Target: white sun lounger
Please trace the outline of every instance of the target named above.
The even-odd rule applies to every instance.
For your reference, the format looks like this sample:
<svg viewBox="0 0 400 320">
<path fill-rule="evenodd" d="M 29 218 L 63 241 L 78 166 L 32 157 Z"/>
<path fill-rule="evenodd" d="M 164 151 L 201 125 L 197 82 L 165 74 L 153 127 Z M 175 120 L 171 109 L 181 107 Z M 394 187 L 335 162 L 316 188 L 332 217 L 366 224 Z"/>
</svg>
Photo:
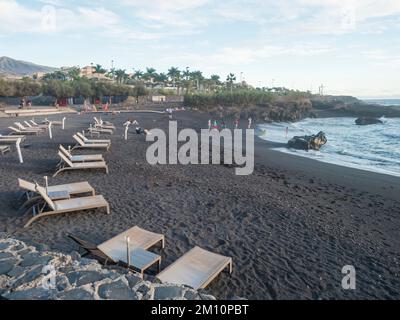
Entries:
<svg viewBox="0 0 400 320">
<path fill-rule="evenodd" d="M 71 162 L 85 162 L 100 161 L 104 161 L 104 159 L 102 155 L 101 154 L 97 155 L 73 155 L 61 145 L 60 144 L 59 149 Z"/>
<path fill-rule="evenodd" d="M 106 121 L 103 121 L 100 117 L 100 120 L 95 117 L 94 118 L 95 122 L 95 126 L 101 126 L 105 128 L 110 128 L 114 130 L 117 128 L 110 122 Z"/>
<path fill-rule="evenodd" d="M 101 143 L 106 143 L 111 145 L 111 140 L 109 139 L 89 139 L 85 137 L 82 133 L 78 132 L 77 135 L 80 138 L 86 143 L 92 143 L 99 144 L 97 143 L 103 144 Z"/>
<path fill-rule="evenodd" d="M 37 130 L 22 130 L 15 128 L 11 126 L 9 127 L 8 128 L 13 131 L 9 134 L 12 135 L 16 134 L 21 135 L 39 135 L 39 131 Z"/>
<path fill-rule="evenodd" d="M 42 132 L 47 130 L 47 128 L 43 127 L 27 127 L 23 126 L 20 122 L 15 122 L 15 124 L 19 129 L 23 131 L 26 130 L 32 131 L 36 130 L 37 131 Z"/>
<path fill-rule="evenodd" d="M 109 205 L 102 195 L 98 195 L 96 196 L 82 197 L 70 199 L 54 201 L 50 199 L 46 192 L 44 188 L 36 184 L 35 186 L 36 192 L 42 196 L 50 210 L 48 211 L 44 211 L 45 207 L 39 209 L 39 213 L 33 217 L 25 224 L 24 229 L 30 225 L 35 221 L 43 217 L 48 216 L 59 214 L 77 212 L 88 210 L 101 208 L 105 208 L 109 215 L 110 211 Z"/>
<path fill-rule="evenodd" d="M 16 144 L 20 138 L 20 143 L 24 142 L 26 138 L 26 136 L 24 135 L 16 135 L 10 136 L 10 135 L 8 136 L 0 136 L 0 144 L 7 145 L 12 144 Z"/>
<path fill-rule="evenodd" d="M 35 122 L 32 120 L 29 121 L 31 122 L 25 121 L 24 122 L 27 126 L 27 127 L 35 129 L 35 128 L 37 129 L 48 130 L 48 125 L 44 124 L 40 125 Z"/>
<path fill-rule="evenodd" d="M 62 163 L 60 167 L 57 171 L 53 176 L 54 177 L 58 175 L 61 172 L 69 170 L 79 170 L 98 169 L 105 169 L 105 170 L 108 175 L 108 168 L 107 164 L 103 161 L 95 161 L 89 162 L 75 163 L 68 159 L 63 153 L 59 151 L 58 154 L 62 160 Z"/>
<path fill-rule="evenodd" d="M 110 129 L 98 127 L 90 127 L 86 130 L 90 133 L 93 134 L 93 133 L 102 134 L 107 134 L 112 135 L 114 133 L 113 129 Z"/>
<path fill-rule="evenodd" d="M 199 247 L 195 247 L 180 258 L 156 276 L 161 282 L 189 286 L 196 290 L 206 288 L 225 268 L 229 267 L 229 272 L 232 273 L 232 258 L 210 252 Z"/>
<path fill-rule="evenodd" d="M 72 148 L 72 150 L 77 149 L 106 149 L 108 152 L 110 145 L 111 144 L 103 143 L 86 143 L 80 138 L 76 135 L 73 136 L 74 140 L 78 143 Z"/>
</svg>

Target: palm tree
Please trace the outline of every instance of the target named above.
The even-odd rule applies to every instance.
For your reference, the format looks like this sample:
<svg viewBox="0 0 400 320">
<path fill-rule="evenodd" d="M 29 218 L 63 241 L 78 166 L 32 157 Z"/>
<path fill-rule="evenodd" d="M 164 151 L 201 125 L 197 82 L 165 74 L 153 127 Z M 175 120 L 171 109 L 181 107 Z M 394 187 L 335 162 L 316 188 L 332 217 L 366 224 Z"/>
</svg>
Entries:
<svg viewBox="0 0 400 320">
<path fill-rule="evenodd" d="M 227 77 L 227 83 L 229 83 L 231 88 L 231 95 L 233 92 L 233 84 L 235 80 L 236 82 L 236 76 L 232 73 L 230 73 Z"/>
<path fill-rule="evenodd" d="M 161 84 L 164 89 L 166 83 L 168 80 L 168 76 L 164 73 L 159 73 L 161 74 L 156 74 L 155 77 L 155 81 L 160 84 Z"/>
<path fill-rule="evenodd" d="M 146 69 L 146 73 L 144 74 L 144 78 L 148 80 L 150 80 L 154 79 L 157 73 L 156 74 L 156 69 L 152 68 L 153 67 L 149 67 L 147 68 Z"/>
<path fill-rule="evenodd" d="M 179 69 L 175 67 L 171 67 L 168 71 L 167 75 L 170 77 L 173 82 L 173 87 L 175 88 L 177 83 L 180 79 L 181 73 Z M 179 88 L 178 86 L 177 93 L 179 96 Z"/>
<path fill-rule="evenodd" d="M 190 73 L 190 77 L 194 80 L 195 80 L 197 85 L 196 84 L 196 89 L 199 90 L 200 86 L 200 82 L 204 79 L 203 75 L 201 71 L 194 71 Z"/>
<path fill-rule="evenodd" d="M 67 78 L 74 80 L 76 80 L 80 78 L 80 69 L 75 67 L 68 70 L 67 74 Z"/>
<path fill-rule="evenodd" d="M 218 75 L 213 74 L 215 75 L 211 75 L 210 80 L 211 80 L 211 84 L 214 91 L 215 89 L 215 87 L 219 85 L 220 85 L 220 76 Z"/>
<path fill-rule="evenodd" d="M 187 80 L 189 80 L 191 72 L 190 72 L 189 68 L 186 68 L 186 70 L 182 72 L 182 76 Z"/>
<path fill-rule="evenodd" d="M 133 76 L 135 80 L 141 80 L 143 77 L 144 76 L 144 72 L 140 70 L 134 70 L 134 74 Z"/>
<path fill-rule="evenodd" d="M 95 68 L 94 66 L 95 73 L 102 74 L 108 73 L 107 72 L 107 70 L 103 68 L 100 64 L 96 64 Z"/>
<path fill-rule="evenodd" d="M 123 83 L 129 78 L 128 73 L 127 75 L 126 70 L 122 69 L 119 69 L 115 71 L 115 75 L 117 82 L 118 83 L 122 84 Z"/>
</svg>

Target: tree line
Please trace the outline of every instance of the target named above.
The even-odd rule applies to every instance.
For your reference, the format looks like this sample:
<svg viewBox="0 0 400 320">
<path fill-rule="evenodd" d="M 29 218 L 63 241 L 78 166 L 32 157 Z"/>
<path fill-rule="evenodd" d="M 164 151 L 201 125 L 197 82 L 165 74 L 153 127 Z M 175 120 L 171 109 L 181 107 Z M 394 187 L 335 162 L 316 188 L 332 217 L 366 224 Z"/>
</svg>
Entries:
<svg viewBox="0 0 400 320">
<path fill-rule="evenodd" d="M 59 99 L 77 98 L 92 99 L 102 99 L 103 97 L 124 96 L 134 96 L 139 97 L 147 94 L 146 89 L 142 86 L 138 86 L 134 87 L 108 81 L 94 80 L 83 77 L 79 77 L 71 79 L 62 79 L 58 78 L 58 71 L 54 74 L 50 74 L 40 81 L 29 78 L 24 78 L 20 80 L 12 80 L 0 79 L 0 97 L 11 97 L 16 98 L 42 96 L 50 96 Z"/>
</svg>

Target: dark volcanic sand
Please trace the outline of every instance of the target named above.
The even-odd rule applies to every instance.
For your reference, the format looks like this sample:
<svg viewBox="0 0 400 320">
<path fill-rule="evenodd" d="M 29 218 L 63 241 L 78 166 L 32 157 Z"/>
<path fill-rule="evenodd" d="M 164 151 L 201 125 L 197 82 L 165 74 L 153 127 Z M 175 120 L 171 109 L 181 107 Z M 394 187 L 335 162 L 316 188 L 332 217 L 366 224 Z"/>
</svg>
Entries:
<svg viewBox="0 0 400 320">
<path fill-rule="evenodd" d="M 169 118 L 164 115 L 147 114 L 131 115 L 126 114 L 115 117 L 106 116 L 102 119 L 113 121 L 118 128 L 118 133 L 112 136 L 112 147 L 105 156 L 111 172 L 107 175 L 100 171 L 64 173 L 50 180 L 50 185 L 88 180 L 111 204 L 111 215 L 107 216 L 102 211 L 64 215 L 41 219 L 27 229 L 20 228 L 28 217 L 18 212 L 18 196 L 17 177 L 40 181 L 45 174 L 51 176 L 58 161 L 56 151 L 59 144 L 71 145 L 73 133 L 88 126 L 91 116 L 68 116 L 67 130 L 63 131 L 58 127 L 54 129 L 54 138 L 51 142 L 45 135 L 28 138 L 29 147 L 23 150 L 25 164 L 18 164 L 16 151 L 0 159 L 0 231 L 6 231 L 20 239 L 48 245 L 53 249 L 69 252 L 77 248 L 65 235 L 70 232 L 98 244 L 135 225 L 166 235 L 166 249 L 162 252 L 164 268 L 195 245 L 233 257 L 234 271 L 231 276 L 224 272 L 207 290 L 219 298 L 226 298 L 234 295 L 254 299 L 400 299 L 399 269 L 400 255 L 400 179 L 322 163 L 269 150 L 269 144 L 262 141 L 256 141 L 256 170 L 251 176 L 235 176 L 234 169 L 219 165 L 184 165 L 150 166 L 144 158 L 148 144 L 143 137 L 132 133 L 127 143 L 122 138 L 122 125 L 130 116 L 138 119 L 145 128 L 167 128 Z M 184 112 L 176 115 L 180 127 L 205 128 L 208 119 L 206 115 Z M 344 265 L 354 265 L 357 273 L 357 288 L 353 292 L 341 289 L 341 270 Z M 16 119 L 0 119 L 0 130 L 11 124 Z"/>
</svg>

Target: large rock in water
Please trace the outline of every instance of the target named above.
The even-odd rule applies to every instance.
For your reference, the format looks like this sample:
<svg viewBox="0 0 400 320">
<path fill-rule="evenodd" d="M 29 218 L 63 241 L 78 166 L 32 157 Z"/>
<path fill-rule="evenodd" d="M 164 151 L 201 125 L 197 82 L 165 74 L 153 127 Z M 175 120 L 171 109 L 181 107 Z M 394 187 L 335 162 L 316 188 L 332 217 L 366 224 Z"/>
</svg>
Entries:
<svg viewBox="0 0 400 320">
<path fill-rule="evenodd" d="M 361 117 L 355 120 L 356 125 L 365 125 L 378 124 L 382 124 L 384 123 L 380 120 L 376 118 L 372 117 Z"/>
<path fill-rule="evenodd" d="M 291 148 L 302 150 L 306 150 L 307 151 L 311 149 L 314 150 L 320 150 L 321 147 L 327 143 L 327 139 L 324 132 L 322 132 L 322 131 L 315 135 L 305 136 L 296 136 L 291 139 L 288 143 L 288 147 Z"/>
</svg>

